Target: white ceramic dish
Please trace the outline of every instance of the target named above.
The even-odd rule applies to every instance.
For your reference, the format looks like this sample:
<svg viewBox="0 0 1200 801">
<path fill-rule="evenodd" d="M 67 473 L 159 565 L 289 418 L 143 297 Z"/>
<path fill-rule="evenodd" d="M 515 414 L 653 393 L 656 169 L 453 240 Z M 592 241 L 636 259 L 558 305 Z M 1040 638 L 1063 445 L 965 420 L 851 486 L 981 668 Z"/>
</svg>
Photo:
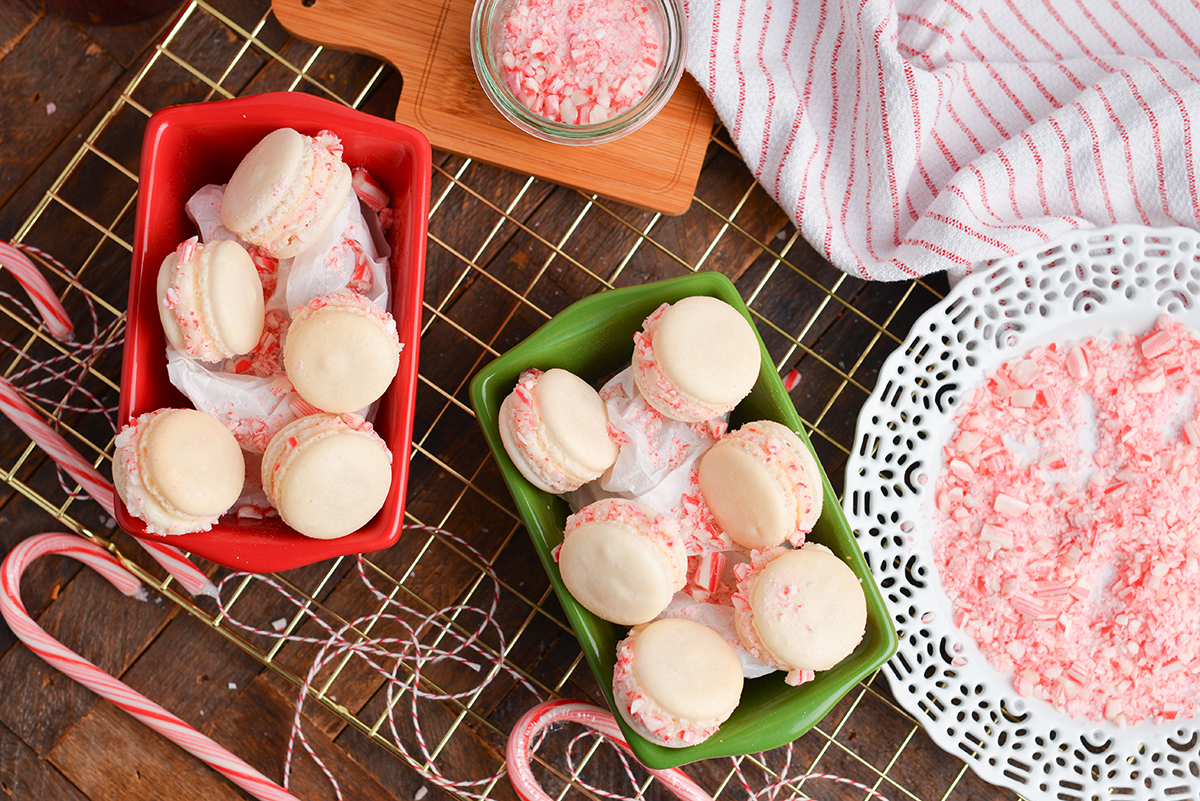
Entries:
<svg viewBox="0 0 1200 801">
<path fill-rule="evenodd" d="M 943 749 L 966 762 L 986 781 L 1013 789 L 1032 801 L 1087 801 L 1119 797 L 1133 801 L 1200 796 L 1200 719 L 1122 727 L 1068 716 L 1045 702 L 1018 696 L 1009 676 L 992 669 L 972 640 L 955 626 L 953 612 L 932 559 L 933 497 L 943 446 L 952 432 L 957 408 L 989 371 L 1039 345 L 1118 332 L 1142 333 L 1163 313 L 1200 330 L 1200 233 L 1187 229 L 1119 226 L 1098 231 L 1076 231 L 1030 253 L 998 261 L 989 270 L 964 278 L 944 300 L 919 318 L 902 345 L 885 362 L 875 390 L 861 411 L 845 484 L 845 509 L 899 631 L 900 649 L 883 670 L 897 699 Z"/>
</svg>

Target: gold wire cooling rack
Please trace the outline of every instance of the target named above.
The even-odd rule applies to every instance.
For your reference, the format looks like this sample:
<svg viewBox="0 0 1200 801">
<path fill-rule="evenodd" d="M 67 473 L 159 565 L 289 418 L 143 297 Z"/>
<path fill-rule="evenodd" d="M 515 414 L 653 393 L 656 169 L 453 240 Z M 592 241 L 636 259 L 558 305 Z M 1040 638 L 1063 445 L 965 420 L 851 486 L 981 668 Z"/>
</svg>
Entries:
<svg viewBox="0 0 1200 801">
<path fill-rule="evenodd" d="M 214 570 L 222 599 L 194 598 L 136 553 L 136 546 L 84 497 L 39 476 L 40 451 L 23 440 L 5 449 L 0 474 L 16 496 L 4 511 L 13 520 L 35 507 L 117 554 L 151 587 L 303 692 L 307 715 L 335 716 L 322 730 L 352 730 L 456 797 L 514 797 L 500 771 L 509 726 L 538 699 L 600 697 L 476 426 L 465 394 L 473 372 L 577 298 L 611 287 L 704 270 L 720 270 L 735 280 L 781 373 L 796 382 L 790 394 L 839 493 L 856 419 L 881 364 L 919 314 L 941 298 L 937 281 L 871 285 L 846 276 L 818 257 L 754 181 L 720 129 L 714 132 L 690 211 L 666 218 L 441 152 L 435 153 L 418 398 L 406 523 L 413 526 L 391 550 L 261 578 Z M 4 299 L 5 327 L 18 333 L 4 359 L 4 376 L 23 388 L 36 409 L 107 476 L 120 375 L 119 350 L 136 200 L 141 132 L 150 114 L 163 106 L 281 90 L 310 92 L 389 117 L 402 81 L 387 65 L 291 40 L 262 2 L 218 5 L 190 3 L 91 132 L 13 240 L 56 254 L 76 277 L 72 280 L 48 260 L 38 260 L 73 315 L 94 315 L 99 345 L 86 353 L 70 353 L 37 330 L 17 301 Z M 1008 795 L 982 784 L 958 760 L 941 752 L 893 701 L 879 673 L 855 688 L 826 719 L 787 750 L 690 766 L 685 770 L 716 798 L 738 798 L 779 778 L 828 773 L 860 784 L 790 782 L 782 795 L 863 798 L 869 789 L 889 798 L 942 799 Z M 604 748 L 573 742 L 570 732 L 552 732 L 537 752 L 537 771 L 551 796 L 669 795 L 649 774 Z M 463 655 L 453 671 L 419 659 L 388 664 L 385 692 L 378 671 L 362 670 L 354 647 L 384 639 Z M 484 687 L 461 678 L 485 673 L 497 679 Z M 320 645 L 331 631 L 343 645 L 330 651 Z M 59 364 L 55 374 L 39 378 L 37 364 Z"/>
</svg>

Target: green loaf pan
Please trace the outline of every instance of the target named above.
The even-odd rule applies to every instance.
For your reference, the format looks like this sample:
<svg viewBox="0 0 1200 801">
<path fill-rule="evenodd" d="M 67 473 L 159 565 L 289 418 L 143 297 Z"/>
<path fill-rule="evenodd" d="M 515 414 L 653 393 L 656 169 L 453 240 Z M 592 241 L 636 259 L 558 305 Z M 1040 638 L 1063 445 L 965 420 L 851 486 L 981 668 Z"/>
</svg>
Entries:
<svg viewBox="0 0 1200 801">
<path fill-rule="evenodd" d="M 612 710 L 612 678 L 616 646 L 627 629 L 599 619 L 577 603 L 564 586 L 552 550 L 561 542 L 565 521 L 571 510 L 562 498 L 533 487 L 517 470 L 503 447 L 497 423 L 499 408 L 525 368 L 565 368 L 596 386 L 630 364 L 634 336 L 645 318 L 663 303 L 673 303 L 687 296 L 708 295 L 727 301 L 753 323 L 750 313 L 731 281 L 719 272 L 701 272 L 650 284 L 605 291 L 574 303 L 519 344 L 483 368 L 471 382 L 470 397 L 484 435 L 499 466 L 533 544 L 577 636 L 586 659 Z M 808 539 L 825 545 L 846 562 L 859 577 L 866 595 L 868 619 L 865 636 L 856 650 L 841 663 L 797 688 L 786 685 L 782 671 L 747 681 L 738 708 L 713 737 L 692 747 L 666 748 L 650 742 L 632 730 L 618 714 L 617 719 L 634 754 L 646 767 L 665 769 L 704 759 L 739 755 L 772 749 L 792 741 L 813 727 L 851 688 L 887 661 L 897 647 L 897 636 L 877 587 L 823 468 L 824 511 Z M 730 427 L 765 418 L 789 426 L 811 447 L 805 430 L 760 337 L 762 359 L 759 377 L 752 391 L 733 412 Z"/>
</svg>

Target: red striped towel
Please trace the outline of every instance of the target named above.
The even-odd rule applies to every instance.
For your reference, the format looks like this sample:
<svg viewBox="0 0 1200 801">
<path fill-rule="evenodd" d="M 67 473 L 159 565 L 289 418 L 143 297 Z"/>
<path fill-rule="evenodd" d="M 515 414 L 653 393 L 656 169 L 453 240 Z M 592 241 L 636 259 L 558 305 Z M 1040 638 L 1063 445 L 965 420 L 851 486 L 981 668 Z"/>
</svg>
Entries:
<svg viewBox="0 0 1200 801">
<path fill-rule="evenodd" d="M 981 263 L 1027 250 L 1063 232 L 1122 223 L 1200 228 L 1192 116 L 1200 125 L 1200 3 L 1190 0 L 686 0 L 689 32 L 688 69 L 705 90 L 756 178 L 794 219 L 804 237 L 843 271 L 865 278 L 896 281 L 945 269 L 954 281 Z"/>
</svg>

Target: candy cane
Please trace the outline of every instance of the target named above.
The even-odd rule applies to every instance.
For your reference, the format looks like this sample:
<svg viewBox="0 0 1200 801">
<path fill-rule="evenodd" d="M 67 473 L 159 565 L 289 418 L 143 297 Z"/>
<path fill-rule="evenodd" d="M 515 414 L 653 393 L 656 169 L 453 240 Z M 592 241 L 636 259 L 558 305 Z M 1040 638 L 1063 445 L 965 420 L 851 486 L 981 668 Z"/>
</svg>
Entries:
<svg viewBox="0 0 1200 801">
<path fill-rule="evenodd" d="M 115 558 L 99 546 L 71 534 L 48 533 L 31 537 L 14 547 L 0 567 L 0 613 L 13 631 L 33 652 L 55 668 L 84 685 L 220 772 L 240 787 L 262 801 L 298 801 L 294 796 L 233 754 L 171 713 L 75 653 L 44 632 L 28 614 L 20 597 L 20 579 L 27 566 L 39 557 L 50 554 L 68 555 L 89 565 L 127 596 L 145 598 L 145 592 L 135 576 L 125 570 Z"/>
<path fill-rule="evenodd" d="M 24 400 L 10 383 L 0 377 L 0 410 L 36 444 L 40 446 L 82 486 L 104 509 L 110 516 L 115 514 L 115 493 L 112 485 L 57 432 L 48 425 Z M 206 575 L 193 564 L 175 547 L 152 541 L 139 541 L 143 548 L 191 594 L 215 595 L 215 589 Z"/>
<path fill-rule="evenodd" d="M 592 704 L 567 700 L 554 700 L 537 705 L 520 718 L 513 728 L 506 748 L 506 765 L 511 784 L 524 801 L 554 801 L 542 789 L 530 767 L 531 743 L 540 732 L 554 723 L 568 721 L 581 724 L 600 733 L 626 753 L 632 754 L 613 715 L 605 709 Z M 684 773 L 677 769 L 663 770 L 647 769 L 682 801 L 712 801 L 711 797 Z"/>
<path fill-rule="evenodd" d="M 9 270 L 30 296 L 31 300 L 42 316 L 47 327 L 54 338 L 64 342 L 73 339 L 74 330 L 73 325 L 65 309 L 38 268 L 16 247 L 6 242 L 0 241 L 0 264 Z"/>
</svg>

